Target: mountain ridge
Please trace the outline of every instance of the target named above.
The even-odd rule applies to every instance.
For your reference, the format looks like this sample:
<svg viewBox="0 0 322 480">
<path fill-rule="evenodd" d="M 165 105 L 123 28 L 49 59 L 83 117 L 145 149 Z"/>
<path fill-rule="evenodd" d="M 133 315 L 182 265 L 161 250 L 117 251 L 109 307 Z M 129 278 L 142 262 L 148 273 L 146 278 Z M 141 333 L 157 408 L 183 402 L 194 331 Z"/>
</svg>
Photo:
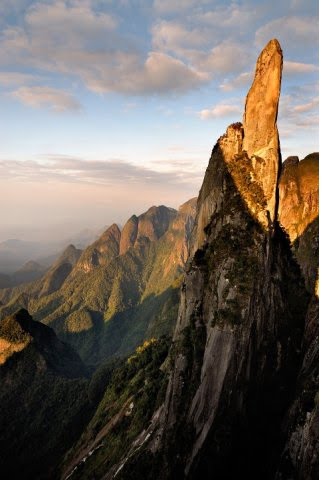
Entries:
<svg viewBox="0 0 322 480">
<path fill-rule="evenodd" d="M 154 206 L 139 216 L 132 216 L 121 231 L 115 223 L 111 226 L 91 245 L 81 252 L 74 247 L 72 258 L 64 252 L 42 279 L 27 286 L 0 292 L 1 301 L 5 304 L 0 308 L 3 315 L 12 313 L 20 307 L 26 308 L 39 320 L 53 326 L 60 337 L 73 345 L 87 362 L 95 362 L 103 360 L 106 356 L 129 353 L 144 339 L 145 335 L 159 335 L 170 332 L 175 321 L 179 282 L 188 254 L 188 243 L 193 223 L 196 199 L 191 199 L 176 210 L 163 206 Z M 136 226 L 134 233 L 131 229 L 134 217 Z"/>
<path fill-rule="evenodd" d="M 248 117 L 249 99 L 253 98 L 251 125 L 232 124 L 214 147 L 197 202 L 197 218 L 192 241 L 193 246 L 182 285 L 180 306 L 168 362 L 168 382 L 163 404 L 152 416 L 150 422 L 117 464 L 106 472 L 104 479 L 118 478 L 124 479 L 140 477 L 157 479 L 178 478 L 235 478 L 240 475 L 247 478 L 303 478 L 317 478 L 316 440 L 314 436 L 317 407 L 314 401 L 316 389 L 316 369 L 309 366 L 309 352 L 314 352 L 311 359 L 316 366 L 316 322 L 315 297 L 307 292 L 299 266 L 296 262 L 287 236 L 277 221 L 278 197 L 278 176 L 281 171 L 281 160 L 276 122 L 281 79 L 282 55 L 278 41 L 269 42 L 260 55 L 256 67 L 255 80 L 246 101 L 244 121 Z M 303 370 L 311 368 L 309 397 L 311 403 L 305 403 L 299 393 L 303 380 Z M 261 146 L 261 121 L 269 122 L 264 142 Z M 263 93 L 265 109 L 270 113 L 264 120 L 260 117 Z M 254 148 L 246 142 L 248 129 L 255 142 Z M 307 418 L 303 426 L 301 418 Z M 271 82 L 272 74 L 276 81 Z"/>
</svg>

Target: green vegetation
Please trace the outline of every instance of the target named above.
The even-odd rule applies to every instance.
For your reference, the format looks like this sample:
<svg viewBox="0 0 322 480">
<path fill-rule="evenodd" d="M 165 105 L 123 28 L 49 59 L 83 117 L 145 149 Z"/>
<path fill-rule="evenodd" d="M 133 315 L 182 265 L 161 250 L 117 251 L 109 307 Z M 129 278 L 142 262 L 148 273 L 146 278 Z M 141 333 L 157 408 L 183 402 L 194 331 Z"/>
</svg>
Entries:
<svg viewBox="0 0 322 480">
<path fill-rule="evenodd" d="M 67 332 L 74 333 L 78 333 L 84 331 L 90 330 L 93 326 L 91 314 L 88 310 L 80 308 L 80 309 L 71 313 L 67 318 L 65 324 Z"/>
<path fill-rule="evenodd" d="M 179 289 L 183 271 L 184 255 L 187 251 L 187 222 L 192 223 L 192 218 L 186 213 L 178 213 L 165 207 L 151 208 L 144 217 L 139 240 L 121 255 L 117 255 L 115 235 L 110 238 L 106 233 L 83 253 L 71 274 L 64 281 L 59 289 L 45 295 L 41 281 L 13 290 L 0 308 L 0 315 L 13 313 L 20 307 L 28 308 L 34 318 L 54 328 L 59 337 L 74 347 L 86 363 L 96 366 L 111 357 L 129 355 L 143 341 L 148 338 L 171 334 L 176 320 L 179 300 Z M 92 259 L 94 250 L 100 253 L 100 262 Z"/>
<path fill-rule="evenodd" d="M 254 179 L 256 173 L 252 165 L 252 161 L 244 151 L 242 154 L 236 155 L 233 161 L 227 165 L 241 196 L 248 202 L 255 207 L 255 211 L 257 212 L 266 208 L 267 202 L 262 188 L 259 182 Z M 257 164 L 264 162 L 259 156 L 255 156 Z"/>
<path fill-rule="evenodd" d="M 73 462 L 78 457 L 79 452 L 83 452 L 81 456 L 86 456 L 86 452 L 90 451 L 100 446 L 83 464 L 79 458 L 78 466 L 71 479 L 84 479 L 100 478 L 128 452 L 133 441 L 141 431 L 147 427 L 154 411 L 160 405 L 164 398 L 167 381 L 167 376 L 161 367 L 167 356 L 169 345 L 169 339 L 163 337 L 158 340 L 154 339 L 144 342 L 129 359 L 123 361 L 121 365 L 111 373 L 109 383 L 104 395 L 92 419 L 77 445 L 73 447 L 66 457 L 64 471 L 67 465 L 75 466 Z"/>
<path fill-rule="evenodd" d="M 58 340 L 53 331 L 46 326 L 33 321 L 26 311 L 22 310 L 14 316 L 4 319 L 0 324 L 0 337 L 15 342 L 28 338 L 28 342 L 21 351 L 11 354 L 0 367 L 0 378 L 1 382 L 0 399 L 1 408 L 0 419 L 0 467 L 3 478 L 20 478 L 29 479 L 57 478 L 57 464 L 66 450 L 79 436 L 94 406 L 90 401 L 87 393 L 88 381 L 85 377 L 85 369 L 79 358 L 69 347 Z"/>
<path fill-rule="evenodd" d="M 234 327 L 242 322 L 241 312 L 246 306 L 259 274 L 261 253 L 258 249 L 258 245 L 260 245 L 262 232 L 260 227 L 248 213 L 242 210 L 242 200 L 237 193 L 232 199 L 233 207 L 231 202 L 225 204 L 225 212 L 232 208 L 240 208 L 240 217 L 236 223 L 225 223 L 219 228 L 215 237 L 210 237 L 209 242 L 203 252 L 197 251 L 193 260 L 194 264 L 203 269 L 209 285 L 218 285 L 219 280 L 218 272 L 222 272 L 225 284 L 222 288 L 220 306 L 216 309 L 210 326 L 229 324 Z M 220 225 L 224 217 L 213 216 L 211 224 Z M 218 293 L 216 289 L 212 294 L 217 299 Z"/>
</svg>

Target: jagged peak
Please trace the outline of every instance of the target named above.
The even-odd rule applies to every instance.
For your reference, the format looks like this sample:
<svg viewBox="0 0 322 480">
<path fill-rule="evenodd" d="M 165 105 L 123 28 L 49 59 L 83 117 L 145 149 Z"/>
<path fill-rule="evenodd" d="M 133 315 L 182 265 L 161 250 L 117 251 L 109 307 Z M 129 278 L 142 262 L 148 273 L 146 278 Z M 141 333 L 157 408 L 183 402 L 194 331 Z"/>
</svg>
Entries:
<svg viewBox="0 0 322 480">
<path fill-rule="evenodd" d="M 76 248 L 73 244 L 69 244 L 63 251 L 56 261 L 54 262 L 53 267 L 59 266 L 60 265 L 64 263 L 70 263 L 74 265 L 78 259 L 82 251 L 82 250 Z"/>
<path fill-rule="evenodd" d="M 114 237 L 117 240 L 119 240 L 121 233 L 119 226 L 115 223 L 114 223 L 108 227 L 99 238 L 95 243 L 99 242 L 108 238 Z"/>
<path fill-rule="evenodd" d="M 284 170 L 290 166 L 294 166 L 298 165 L 299 161 L 299 157 L 297 156 L 290 156 L 286 158 L 282 165 L 282 170 Z"/>
<path fill-rule="evenodd" d="M 256 66 L 255 73 L 255 77 L 254 82 L 255 80 L 257 75 L 261 75 L 262 73 L 263 68 L 267 67 L 272 58 L 276 53 L 282 57 L 283 57 L 283 54 L 281 46 L 279 42 L 276 38 L 274 38 L 269 41 L 263 49 L 260 54 L 257 61 Z"/>
<path fill-rule="evenodd" d="M 157 206 L 152 206 L 145 212 L 138 217 L 140 218 L 144 216 L 151 216 L 155 215 L 159 213 L 170 212 L 176 212 L 176 210 L 174 208 L 168 207 L 164 205 L 161 205 Z"/>
<path fill-rule="evenodd" d="M 178 211 L 181 213 L 188 213 L 195 212 L 196 207 L 197 203 L 197 198 L 199 197 L 193 197 L 181 205 L 179 206 Z"/>
<path fill-rule="evenodd" d="M 37 271 L 42 271 L 45 269 L 43 265 L 39 264 L 37 261 L 33 260 L 30 260 L 25 263 L 24 263 L 22 267 L 18 269 L 15 273 L 25 272 L 39 270 Z"/>
</svg>

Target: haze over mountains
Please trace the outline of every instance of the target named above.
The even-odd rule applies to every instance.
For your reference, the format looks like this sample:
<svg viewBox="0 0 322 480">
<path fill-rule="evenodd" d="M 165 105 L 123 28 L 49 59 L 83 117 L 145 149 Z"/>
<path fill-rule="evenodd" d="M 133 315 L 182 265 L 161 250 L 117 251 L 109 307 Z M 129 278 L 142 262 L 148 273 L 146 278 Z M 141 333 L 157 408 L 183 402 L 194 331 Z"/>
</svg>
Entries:
<svg viewBox="0 0 322 480">
<path fill-rule="evenodd" d="M 97 240 L 82 251 L 70 245 L 53 264 L 41 279 L 15 288 L 2 290 L 0 296 L 2 316 L 8 313 L 13 313 L 19 308 L 26 308 L 35 318 L 53 326 L 60 336 L 75 346 L 86 361 L 94 363 L 112 355 L 128 353 L 140 343 L 144 338 L 155 334 L 170 333 L 175 321 L 179 282 L 188 254 L 188 242 L 194 219 L 196 199 L 192 199 L 180 207 L 178 211 L 163 206 L 153 207 L 138 217 L 133 215 L 124 226 L 121 232 L 116 223 L 109 227 Z"/>
<path fill-rule="evenodd" d="M 313 153 L 301 160 L 291 157 L 282 166 L 277 121 L 283 62 L 281 46 L 275 38 L 264 48 L 257 61 L 254 81 L 247 96 L 243 123 L 232 123 L 214 145 L 198 198 L 189 200 L 176 210 L 163 205 L 151 207 L 141 215 L 132 215 L 122 228 L 113 223 L 83 250 L 70 243 L 39 279 L 10 288 L 0 289 L 0 375 L 3 386 L 1 397 L 1 471 L 10 478 L 22 471 L 27 479 L 151 479 L 155 480 L 260 478 L 266 480 L 316 480 L 318 472 L 318 301 L 316 288 L 318 268 L 318 153 Z"/>
<path fill-rule="evenodd" d="M 41 239 L 41 235 L 34 240 L 23 240 L 16 238 L 10 238 L 0 242 L 0 273 L 12 273 L 22 267 L 27 261 L 35 261 L 45 267 L 50 266 L 53 261 L 67 245 L 72 243 L 78 248 L 83 248 L 94 241 L 98 237 L 102 231 L 103 227 L 95 229 L 85 228 L 73 235 L 65 238 L 62 236 L 57 240 L 50 238 Z"/>
</svg>

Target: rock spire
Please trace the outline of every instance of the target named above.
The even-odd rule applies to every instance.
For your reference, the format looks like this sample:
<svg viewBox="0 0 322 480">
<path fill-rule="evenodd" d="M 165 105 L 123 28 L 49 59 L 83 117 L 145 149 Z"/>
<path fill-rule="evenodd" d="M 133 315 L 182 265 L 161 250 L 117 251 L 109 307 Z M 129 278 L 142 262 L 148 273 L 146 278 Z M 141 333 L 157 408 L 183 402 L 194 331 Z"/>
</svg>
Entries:
<svg viewBox="0 0 322 480">
<path fill-rule="evenodd" d="M 283 61 L 283 54 L 279 43 L 276 39 L 272 39 L 268 43 L 259 56 L 257 61 L 254 80 L 246 98 L 243 126 L 244 130 L 243 149 L 251 160 L 253 169 L 254 181 L 258 181 L 261 186 L 266 200 L 266 210 L 269 212 L 270 220 L 274 220 L 276 216 L 276 193 L 278 173 L 280 168 L 281 160 L 279 145 L 279 136 L 276 123 L 281 86 L 281 82 Z M 259 219 L 262 223 L 266 223 L 265 219 L 261 213 Z"/>
</svg>

